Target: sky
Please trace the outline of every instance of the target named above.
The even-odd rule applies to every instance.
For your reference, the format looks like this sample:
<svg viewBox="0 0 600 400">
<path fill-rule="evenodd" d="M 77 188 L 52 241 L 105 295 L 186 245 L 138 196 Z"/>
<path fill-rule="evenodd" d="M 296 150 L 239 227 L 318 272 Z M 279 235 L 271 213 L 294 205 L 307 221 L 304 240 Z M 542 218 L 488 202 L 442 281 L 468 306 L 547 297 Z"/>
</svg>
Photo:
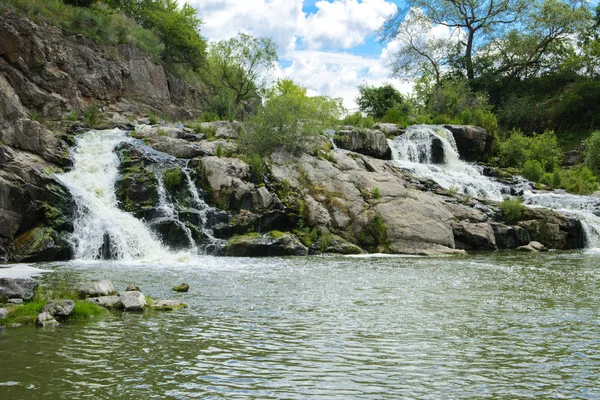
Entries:
<svg viewBox="0 0 600 400">
<path fill-rule="evenodd" d="M 389 58 L 393 56 L 395 44 L 380 43 L 377 39 L 377 32 L 385 20 L 397 10 L 402 0 L 186 0 L 195 8 L 203 22 L 202 33 L 210 42 L 232 38 L 239 32 L 251 33 L 256 36 L 268 37 L 275 41 L 278 47 L 279 64 L 273 73 L 273 78 L 291 78 L 308 89 L 308 93 L 343 98 L 345 107 L 352 111 L 356 109 L 355 99 L 358 93 L 357 86 L 361 84 L 378 85 L 389 82 L 406 94 L 410 89 L 411 84 L 390 78 Z"/>
</svg>

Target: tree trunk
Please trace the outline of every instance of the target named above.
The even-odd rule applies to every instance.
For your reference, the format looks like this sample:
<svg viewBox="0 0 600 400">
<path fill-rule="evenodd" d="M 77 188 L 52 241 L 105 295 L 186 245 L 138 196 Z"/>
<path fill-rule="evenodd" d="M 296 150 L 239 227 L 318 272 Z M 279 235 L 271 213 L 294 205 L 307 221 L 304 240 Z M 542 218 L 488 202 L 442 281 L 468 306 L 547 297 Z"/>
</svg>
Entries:
<svg viewBox="0 0 600 400">
<path fill-rule="evenodd" d="M 467 44 L 465 52 L 465 63 L 467 71 L 467 77 L 470 82 L 474 79 L 474 73 L 472 57 L 473 45 L 474 35 L 475 31 L 470 29 L 468 33 Z"/>
</svg>

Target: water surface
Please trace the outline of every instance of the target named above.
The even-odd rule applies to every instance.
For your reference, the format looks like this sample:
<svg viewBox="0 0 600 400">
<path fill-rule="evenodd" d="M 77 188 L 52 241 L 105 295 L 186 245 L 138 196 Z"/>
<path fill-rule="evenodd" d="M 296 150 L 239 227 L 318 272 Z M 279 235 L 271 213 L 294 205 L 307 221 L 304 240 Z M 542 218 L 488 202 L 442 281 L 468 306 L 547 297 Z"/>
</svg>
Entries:
<svg viewBox="0 0 600 400">
<path fill-rule="evenodd" d="M 165 264 L 95 262 L 36 265 L 54 271 L 39 278 L 46 281 L 68 279 L 71 283 L 92 279 L 111 279 L 121 291 L 130 283 L 139 284 L 145 293 L 159 298 L 176 297 L 191 305 L 189 309 L 169 313 L 113 314 L 106 319 L 42 329 L 27 327 L 0 330 L 0 399 L 51 399 L 250 398 L 261 399 L 342 398 L 355 399 L 600 398 L 600 328 L 599 255 L 557 252 L 542 254 L 490 253 L 460 258 L 359 258 L 331 257 L 244 259 L 201 257 Z M 187 294 L 173 294 L 169 288 L 184 281 L 192 287 Z"/>
</svg>

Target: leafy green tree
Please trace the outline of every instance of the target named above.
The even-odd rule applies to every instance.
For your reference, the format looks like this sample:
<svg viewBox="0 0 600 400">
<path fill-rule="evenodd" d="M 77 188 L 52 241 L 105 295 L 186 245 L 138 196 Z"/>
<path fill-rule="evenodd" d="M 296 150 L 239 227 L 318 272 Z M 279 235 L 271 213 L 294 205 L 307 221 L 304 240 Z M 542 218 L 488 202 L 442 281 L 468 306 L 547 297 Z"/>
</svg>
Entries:
<svg viewBox="0 0 600 400">
<path fill-rule="evenodd" d="M 405 17 L 410 9 L 415 8 L 421 9 L 424 15 L 433 23 L 454 29 L 458 28 L 465 36 L 465 40 L 461 42 L 462 60 L 469 80 L 475 79 L 473 57 L 477 47 L 485 43 L 486 39 L 496 35 L 501 28 L 517 22 L 520 18 L 528 3 L 524 0 L 407 0 L 408 9 L 400 9 L 386 21 L 382 30 L 384 38 L 391 40 L 395 39 L 399 31 L 399 26 L 405 21 Z"/>
<path fill-rule="evenodd" d="M 212 44 L 209 50 L 208 65 L 206 71 L 208 76 L 216 88 L 223 87 L 227 88 L 235 93 L 235 104 L 239 105 L 242 101 L 258 95 L 258 91 L 265 86 L 267 75 L 274 67 L 277 60 L 276 45 L 270 38 L 255 37 L 249 34 L 239 33 L 236 37 Z"/>
<path fill-rule="evenodd" d="M 591 170 L 596 172 L 600 171 L 600 131 L 594 131 L 585 141 L 585 163 Z"/>
<path fill-rule="evenodd" d="M 390 84 L 385 84 L 380 87 L 371 86 L 364 84 L 358 86 L 359 94 L 356 99 L 359 110 L 376 119 L 381 118 L 391 109 L 395 106 L 401 104 L 403 101 L 403 97 L 399 91 Z"/>
<path fill-rule="evenodd" d="M 181 7 L 177 0 L 107 0 L 108 4 L 112 7 L 120 10 L 145 28 L 154 31 L 163 43 L 164 47 L 162 58 L 167 62 L 187 64 L 195 70 L 199 70 L 206 60 L 206 42 L 200 34 L 201 19 L 197 15 L 196 10 L 186 2 Z"/>
<path fill-rule="evenodd" d="M 390 64 L 392 68 L 392 76 L 407 80 L 424 75 L 434 76 L 436 86 L 440 86 L 442 77 L 442 69 L 458 51 L 458 42 L 454 41 L 449 38 L 442 38 L 433 33 L 433 23 L 419 8 L 413 8 L 408 13 L 403 21 L 390 39 L 400 42 L 401 46 L 400 50 L 394 54 Z"/>
</svg>

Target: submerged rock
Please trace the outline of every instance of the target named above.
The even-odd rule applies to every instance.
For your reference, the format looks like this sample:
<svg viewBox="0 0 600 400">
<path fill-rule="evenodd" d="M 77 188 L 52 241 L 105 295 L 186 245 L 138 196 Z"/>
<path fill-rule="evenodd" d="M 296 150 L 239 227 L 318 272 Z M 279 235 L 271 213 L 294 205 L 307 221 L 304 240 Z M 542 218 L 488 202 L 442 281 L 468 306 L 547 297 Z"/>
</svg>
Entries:
<svg viewBox="0 0 600 400">
<path fill-rule="evenodd" d="M 90 282 L 85 284 L 80 288 L 79 292 L 81 297 L 92 297 L 107 296 L 117 294 L 111 281 L 105 280 L 100 280 L 102 281 Z"/>
<path fill-rule="evenodd" d="M 536 241 L 531 241 L 528 245 L 522 246 L 520 246 L 515 250 L 525 252 L 530 252 L 534 253 L 547 250 L 545 246 L 540 243 Z"/>
<path fill-rule="evenodd" d="M 189 284 L 185 283 L 182 283 L 182 284 L 175 286 L 174 286 L 172 290 L 178 292 L 188 292 L 189 290 Z"/>
<path fill-rule="evenodd" d="M 72 314 L 75 304 L 73 300 L 54 300 L 47 303 L 42 310 L 43 313 L 48 313 L 53 316 L 58 317 L 65 318 Z"/>
<path fill-rule="evenodd" d="M 150 305 L 150 308 L 156 310 L 166 311 L 188 307 L 187 304 L 180 302 L 182 301 L 176 300 L 160 300 Z"/>
<path fill-rule="evenodd" d="M 234 237 L 227 242 L 224 247 L 225 255 L 237 257 L 256 257 L 279 256 L 303 256 L 308 255 L 308 249 L 295 235 L 288 233 L 276 232 L 272 232 L 264 235 L 256 234 L 251 234 Z"/>
<path fill-rule="evenodd" d="M 123 305 L 124 311 L 143 311 L 147 304 L 145 296 L 141 292 L 135 291 L 131 291 L 127 292 L 119 293 L 119 297 Z"/>
<path fill-rule="evenodd" d="M 55 326 L 60 325 L 59 323 L 50 312 L 42 312 L 37 316 L 36 321 L 36 325 L 43 327 L 50 326 Z"/>
<path fill-rule="evenodd" d="M 99 297 L 88 298 L 87 301 L 91 303 L 96 304 L 102 307 L 110 309 L 123 309 L 123 304 L 121 300 L 120 296 L 101 296 Z"/>
<path fill-rule="evenodd" d="M 38 286 L 38 282 L 29 278 L 0 278 L 0 298 L 29 300 L 33 297 Z"/>
</svg>

